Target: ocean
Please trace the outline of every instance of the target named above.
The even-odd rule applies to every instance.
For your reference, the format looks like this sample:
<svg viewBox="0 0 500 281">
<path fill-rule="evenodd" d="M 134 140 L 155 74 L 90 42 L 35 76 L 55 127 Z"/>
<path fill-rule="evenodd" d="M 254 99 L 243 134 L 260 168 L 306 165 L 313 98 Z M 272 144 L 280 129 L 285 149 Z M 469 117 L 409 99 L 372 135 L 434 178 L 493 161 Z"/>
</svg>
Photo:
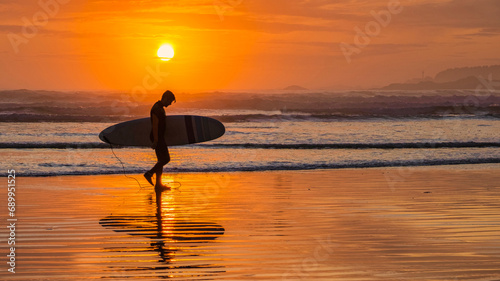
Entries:
<svg viewBox="0 0 500 281">
<path fill-rule="evenodd" d="M 165 173 L 328 169 L 500 163 L 500 91 L 447 90 L 443 91 L 317 91 L 213 92 L 196 94 L 176 93 L 177 103 L 166 109 L 167 115 L 189 114 L 207 116 L 220 120 L 226 127 L 226 134 L 217 140 L 191 145 L 170 147 L 171 161 L 165 168 Z M 149 116 L 149 109 L 157 99 L 131 96 L 123 93 L 91 92 L 62 92 L 18 90 L 14 91 L 0 91 L 0 152 L 2 172 L 14 168 L 19 176 L 93 175 L 104 174 L 127 174 L 142 173 L 152 167 L 156 161 L 154 150 L 147 148 L 113 147 L 100 141 L 97 135 L 105 128 L 119 122 Z"/>
</svg>

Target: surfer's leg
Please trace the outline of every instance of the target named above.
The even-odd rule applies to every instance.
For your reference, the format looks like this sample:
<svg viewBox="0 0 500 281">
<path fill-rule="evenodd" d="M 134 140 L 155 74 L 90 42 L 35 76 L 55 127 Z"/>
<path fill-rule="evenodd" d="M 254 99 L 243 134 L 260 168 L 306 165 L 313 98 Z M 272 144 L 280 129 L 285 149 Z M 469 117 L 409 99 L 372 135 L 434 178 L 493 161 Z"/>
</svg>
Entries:
<svg viewBox="0 0 500 281">
<path fill-rule="evenodd" d="M 151 171 L 152 171 L 157 174 L 156 175 L 156 185 L 154 185 L 158 187 L 162 186 L 161 179 L 163 171 L 163 166 L 167 164 L 170 160 L 170 157 L 169 152 L 167 146 L 161 145 L 155 149 L 155 150 L 157 157 L 158 161 Z"/>
<path fill-rule="evenodd" d="M 170 158 L 168 150 L 166 147 L 157 147 L 155 150 L 155 151 L 157 158 L 157 162 L 152 169 L 147 172 L 149 174 L 156 174 L 157 172 L 162 170 L 163 166 L 167 164 L 170 160 Z"/>
<path fill-rule="evenodd" d="M 154 185 L 152 181 L 152 179 L 153 173 L 150 171 L 152 170 L 148 171 L 143 175 L 146 179 L 151 185 Z"/>
</svg>

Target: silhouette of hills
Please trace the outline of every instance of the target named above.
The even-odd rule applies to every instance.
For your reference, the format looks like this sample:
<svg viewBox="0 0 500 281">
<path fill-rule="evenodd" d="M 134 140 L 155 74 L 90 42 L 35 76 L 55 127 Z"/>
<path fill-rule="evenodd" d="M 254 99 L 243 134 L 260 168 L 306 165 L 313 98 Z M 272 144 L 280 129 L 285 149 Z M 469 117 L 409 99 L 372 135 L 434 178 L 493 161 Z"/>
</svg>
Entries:
<svg viewBox="0 0 500 281">
<path fill-rule="evenodd" d="M 488 76 L 492 74 L 493 80 L 500 80 L 500 65 L 494 65 L 490 66 L 484 66 L 470 67 L 454 68 L 445 70 L 438 73 L 434 78 L 434 82 L 439 83 L 452 82 L 472 76 L 476 77 L 481 76 L 486 77 L 490 77 Z"/>
<path fill-rule="evenodd" d="M 492 66 L 488 66 L 468 67 L 447 69 L 438 73 L 434 79 L 427 79 L 417 82 L 413 82 L 415 79 L 408 83 L 394 83 L 381 88 L 383 90 L 434 90 L 457 89 L 475 89 L 482 85 L 481 81 L 477 78 L 482 77 L 487 80 L 496 81 L 500 81 L 500 65 L 494 65 Z"/>
<path fill-rule="evenodd" d="M 289 86 L 283 89 L 284 90 L 294 90 L 292 91 L 301 90 L 306 90 L 308 89 L 297 85 L 292 85 L 290 86 Z"/>
</svg>

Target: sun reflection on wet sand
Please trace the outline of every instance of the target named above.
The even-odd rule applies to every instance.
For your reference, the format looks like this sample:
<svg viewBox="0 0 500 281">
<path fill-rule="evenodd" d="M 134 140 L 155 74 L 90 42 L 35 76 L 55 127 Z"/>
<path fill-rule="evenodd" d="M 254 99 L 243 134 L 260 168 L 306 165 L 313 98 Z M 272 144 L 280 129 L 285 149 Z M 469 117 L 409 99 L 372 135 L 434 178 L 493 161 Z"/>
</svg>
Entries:
<svg viewBox="0 0 500 281">
<path fill-rule="evenodd" d="M 156 214 L 152 214 L 152 209 L 145 210 L 144 214 L 124 215 L 110 215 L 100 220 L 100 224 L 104 227 L 120 233 L 125 233 L 129 235 L 144 237 L 150 239 L 151 241 L 149 246 L 131 247 L 112 247 L 104 249 L 105 251 L 116 252 L 133 256 L 140 252 L 149 251 L 157 252 L 158 256 L 158 263 L 156 266 L 129 268 L 125 267 L 121 268 L 115 266 L 109 267 L 115 271 L 123 270 L 132 272 L 137 271 L 137 272 L 150 270 L 157 274 L 161 275 L 161 271 L 169 271 L 176 268 L 193 269 L 212 269 L 210 273 L 199 273 L 198 277 L 203 276 L 207 277 L 212 276 L 223 271 L 223 266 L 208 264 L 198 264 L 177 266 L 177 262 L 183 259 L 188 260 L 192 257 L 203 256 L 205 251 L 197 252 L 197 248 L 201 245 L 212 241 L 224 234 L 224 228 L 216 223 L 191 220 L 176 217 L 175 197 L 170 190 L 156 193 Z"/>
</svg>

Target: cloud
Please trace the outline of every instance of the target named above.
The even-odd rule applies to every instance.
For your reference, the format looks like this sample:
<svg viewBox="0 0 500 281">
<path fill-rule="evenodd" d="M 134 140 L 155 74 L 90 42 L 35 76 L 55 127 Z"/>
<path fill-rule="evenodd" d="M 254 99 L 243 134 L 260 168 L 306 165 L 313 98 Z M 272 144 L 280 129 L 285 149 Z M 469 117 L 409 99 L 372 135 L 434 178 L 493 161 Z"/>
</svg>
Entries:
<svg viewBox="0 0 500 281">
<path fill-rule="evenodd" d="M 455 36 L 456 39 L 463 39 L 467 40 L 483 38 L 490 38 L 500 36 L 500 28 L 480 28 L 473 32 L 469 32 L 469 30 L 464 34 L 460 34 Z"/>
<path fill-rule="evenodd" d="M 264 22 L 268 26 L 272 26 L 272 21 L 279 22 L 287 17 L 291 20 L 298 18 L 308 19 L 312 22 L 324 21 L 323 25 L 311 25 L 304 20 L 305 29 L 310 30 L 316 27 L 318 31 L 323 31 L 329 28 L 333 30 L 340 26 L 355 26 L 364 24 L 373 19 L 370 12 L 387 9 L 388 0 L 378 1 L 339 1 L 335 3 L 324 0 L 299 1 L 291 1 L 253 1 L 247 5 L 247 10 L 256 22 Z M 402 13 L 393 16 L 392 25 L 409 30 L 425 27 L 462 29 L 467 28 L 493 28 L 500 27 L 500 0 L 448 0 L 425 2 L 419 1 L 399 0 L 403 8 Z M 350 34 L 351 29 L 343 29 Z M 298 29 L 294 24 L 289 27 Z"/>
<path fill-rule="evenodd" d="M 416 29 L 420 26 L 432 26 L 438 28 L 483 28 L 500 27 L 500 22 L 498 18 L 500 14 L 500 1 L 494 0 L 454 0 L 449 2 L 437 3 L 429 3 L 418 5 L 413 5 L 405 9 L 401 15 L 401 21 L 407 24 L 412 24 Z"/>
<path fill-rule="evenodd" d="M 468 35 L 470 36 L 475 36 L 488 37 L 499 36 L 500 34 L 500 28 L 483 28 L 479 31 L 473 34 Z"/>
<path fill-rule="evenodd" d="M 78 35 L 77 33 L 67 30 L 60 30 L 50 29 L 42 27 L 38 27 L 36 33 L 36 35 L 54 36 L 65 37 L 63 38 L 73 37 L 77 37 Z M 0 33 L 9 34 L 7 33 L 12 33 L 20 35 L 24 34 L 23 33 L 23 28 L 25 28 L 25 26 L 19 25 L 0 25 Z M 30 32 L 32 32 L 31 29 Z"/>
<path fill-rule="evenodd" d="M 358 57 L 377 57 L 381 55 L 393 55 L 399 53 L 404 53 L 406 52 L 425 49 L 429 45 L 425 44 L 370 44 L 367 50 L 360 53 Z"/>
<path fill-rule="evenodd" d="M 22 26 L 16 25 L 0 25 L 0 33 L 8 33 L 10 32 L 17 33 L 21 32 L 22 28 Z"/>
</svg>

